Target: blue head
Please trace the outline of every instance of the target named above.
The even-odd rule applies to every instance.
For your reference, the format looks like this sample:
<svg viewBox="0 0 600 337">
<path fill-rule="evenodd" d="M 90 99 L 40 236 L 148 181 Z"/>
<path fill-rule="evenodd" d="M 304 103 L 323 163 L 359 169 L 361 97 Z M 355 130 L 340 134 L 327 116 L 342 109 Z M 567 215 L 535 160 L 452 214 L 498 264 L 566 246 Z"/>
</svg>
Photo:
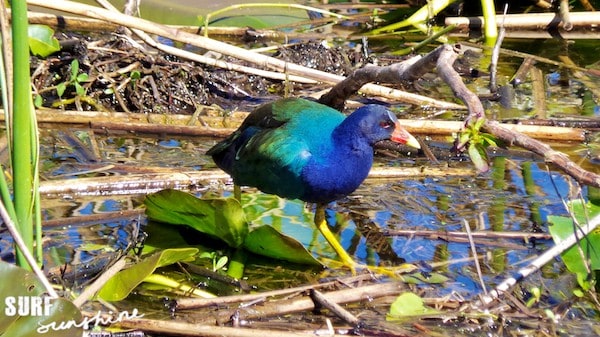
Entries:
<svg viewBox="0 0 600 337">
<path fill-rule="evenodd" d="M 397 119 L 393 113 L 384 107 L 379 105 L 365 105 L 352 113 L 342 122 L 334 132 L 334 136 L 340 140 L 358 145 L 358 143 L 365 143 L 372 146 L 379 141 L 386 140 L 390 140 L 417 148 L 420 148 L 418 141 L 403 128 L 399 124 Z"/>
</svg>

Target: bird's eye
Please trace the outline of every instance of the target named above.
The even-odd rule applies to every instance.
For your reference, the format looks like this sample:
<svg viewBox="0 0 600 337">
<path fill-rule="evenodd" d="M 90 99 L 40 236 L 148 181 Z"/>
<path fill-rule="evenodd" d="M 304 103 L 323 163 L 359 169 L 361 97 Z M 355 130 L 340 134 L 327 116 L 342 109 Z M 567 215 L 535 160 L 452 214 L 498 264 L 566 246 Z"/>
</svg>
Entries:
<svg viewBox="0 0 600 337">
<path fill-rule="evenodd" d="M 394 124 L 394 123 L 388 120 L 383 120 L 379 122 L 380 127 L 381 127 L 385 129 L 392 127 Z"/>
</svg>

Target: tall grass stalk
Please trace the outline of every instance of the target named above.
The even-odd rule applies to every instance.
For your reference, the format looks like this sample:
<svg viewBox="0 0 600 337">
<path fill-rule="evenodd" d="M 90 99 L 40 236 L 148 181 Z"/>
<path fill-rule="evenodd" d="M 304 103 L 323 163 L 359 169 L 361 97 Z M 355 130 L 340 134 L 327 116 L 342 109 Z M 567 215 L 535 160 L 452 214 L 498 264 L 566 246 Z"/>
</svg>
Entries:
<svg viewBox="0 0 600 337">
<path fill-rule="evenodd" d="M 11 140 L 12 148 L 13 190 L 14 206 L 18 228 L 27 249 L 33 251 L 33 219 L 34 209 L 38 215 L 39 207 L 34 207 L 37 191 L 34 187 L 37 185 L 37 160 L 38 150 L 37 129 L 31 91 L 28 34 L 27 4 L 25 0 L 13 0 L 12 5 L 12 19 L 13 81 L 12 132 L 13 136 Z M 29 267 L 21 250 L 16 249 L 16 256 L 17 264 L 23 267 Z M 41 234 L 41 227 L 36 231 Z M 38 261 L 42 259 L 40 254 Z"/>
</svg>

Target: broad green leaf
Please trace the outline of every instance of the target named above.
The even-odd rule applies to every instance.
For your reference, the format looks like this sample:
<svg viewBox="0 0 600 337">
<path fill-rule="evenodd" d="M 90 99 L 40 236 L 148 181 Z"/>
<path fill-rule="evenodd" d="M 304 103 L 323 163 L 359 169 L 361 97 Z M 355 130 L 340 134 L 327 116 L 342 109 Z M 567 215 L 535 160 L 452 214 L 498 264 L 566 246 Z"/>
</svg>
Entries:
<svg viewBox="0 0 600 337">
<path fill-rule="evenodd" d="M 239 202 L 233 198 L 212 198 L 200 199 L 188 193 L 170 189 L 161 191 L 147 196 L 144 202 L 146 206 L 146 215 L 152 220 L 177 225 L 186 225 L 206 234 L 222 240 L 232 247 L 237 248 L 242 244 L 248 232 L 248 225 L 245 215 Z"/>
<path fill-rule="evenodd" d="M 102 288 L 97 295 L 103 299 L 109 301 L 118 301 L 127 297 L 131 291 L 158 268 L 164 266 L 170 265 L 176 262 L 183 261 L 193 258 L 199 251 L 195 248 L 174 248 L 160 251 L 143 258 L 142 260 L 128 268 L 121 271 L 111 278 Z"/>
<path fill-rule="evenodd" d="M 473 124 L 472 128 L 477 131 L 479 131 L 484 123 L 485 122 L 485 118 L 477 118 Z"/>
<path fill-rule="evenodd" d="M 295 239 L 281 233 L 272 227 L 267 225 L 263 225 L 255 229 L 248 234 L 244 243 L 244 247 L 249 251 L 259 255 L 270 257 L 295 263 L 313 265 L 321 265 L 305 248 L 304 246 Z"/>
<path fill-rule="evenodd" d="M 422 298 L 415 294 L 410 292 L 399 295 L 390 307 L 390 309 L 386 317 L 387 320 L 391 320 L 398 319 L 406 317 L 411 317 L 415 316 L 426 315 L 438 314 L 438 311 L 429 307 L 425 306 Z"/>
<path fill-rule="evenodd" d="M 29 25 L 28 30 L 29 46 L 32 53 L 33 54 L 44 58 L 60 50 L 59 42 L 54 36 L 54 31 L 50 27 L 43 25 Z"/>
<path fill-rule="evenodd" d="M 152 274 L 147 277 L 144 280 L 145 283 L 150 283 L 156 285 L 158 290 L 159 288 L 163 289 L 165 288 L 172 289 L 176 289 L 187 294 L 191 294 L 198 297 L 205 298 L 215 298 L 216 295 L 198 288 L 189 286 L 167 276 L 158 274 Z"/>
<path fill-rule="evenodd" d="M 43 336 L 53 337 L 59 337 L 63 336 L 70 337 L 81 336 L 83 332 L 81 328 L 72 327 L 71 329 L 54 331 L 52 328 L 47 331 L 38 330 L 48 326 L 53 323 L 57 326 L 62 322 L 68 322 L 73 321 L 77 323 L 81 322 L 81 314 L 78 308 L 69 301 L 61 298 L 50 300 L 48 308 L 48 317 L 42 309 L 41 315 L 28 315 L 24 316 L 14 315 L 9 315 L 12 309 L 17 309 L 18 302 L 17 300 L 19 296 L 25 296 L 23 298 L 29 301 L 34 298 L 38 298 L 42 301 L 45 294 L 45 290 L 42 284 L 33 273 L 0 260 L 0 296 L 5 304 L 0 319 L 0 336 L 5 337 L 19 336 L 20 337 L 35 337 L 42 336 L 40 332 L 44 332 Z M 7 304 L 7 301 L 11 301 L 11 309 Z M 13 298 L 16 302 L 12 302 Z"/>
<path fill-rule="evenodd" d="M 592 270 L 600 270 L 600 232 L 596 230 L 580 240 L 581 249 L 590 261 Z M 552 225 L 548 228 L 555 242 L 560 242 L 573 234 L 575 228 L 572 219 L 568 217 L 558 216 L 548 216 L 548 220 Z M 578 221 L 581 225 L 585 225 L 587 218 L 591 218 L 600 213 L 600 206 L 589 203 L 584 204 L 579 200 L 571 201 L 572 211 Z M 577 247 L 572 247 L 562 254 L 562 258 L 569 271 L 576 273 L 583 273 L 587 275 L 587 270 Z"/>
<path fill-rule="evenodd" d="M 576 274 L 578 283 L 582 289 L 587 291 L 592 287 L 586 266 L 588 258 L 592 270 L 596 271 L 600 270 L 600 232 L 597 230 L 581 238 L 578 245 L 570 248 L 561 255 L 563 261 L 569 271 Z M 554 216 L 548 216 L 548 220 L 552 225 L 548 227 L 555 242 L 557 243 L 572 235 L 575 229 L 573 221 L 570 217 Z M 590 202 L 583 204 L 581 200 L 576 200 L 569 203 L 573 214 L 580 224 L 584 225 L 587 219 L 595 216 L 600 213 L 600 206 L 594 204 Z M 595 271 L 592 275 L 596 275 Z"/>
</svg>

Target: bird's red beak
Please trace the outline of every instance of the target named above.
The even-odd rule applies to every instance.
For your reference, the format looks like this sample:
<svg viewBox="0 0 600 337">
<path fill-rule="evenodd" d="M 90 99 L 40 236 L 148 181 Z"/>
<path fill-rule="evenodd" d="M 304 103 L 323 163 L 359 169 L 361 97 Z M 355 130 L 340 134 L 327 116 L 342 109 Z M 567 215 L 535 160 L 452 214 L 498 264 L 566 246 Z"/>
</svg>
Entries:
<svg viewBox="0 0 600 337">
<path fill-rule="evenodd" d="M 393 132 L 391 136 L 391 140 L 398 143 L 405 144 L 414 148 L 419 149 L 421 148 L 419 143 L 417 139 L 407 131 L 397 122 L 396 122 L 394 131 Z"/>
</svg>

